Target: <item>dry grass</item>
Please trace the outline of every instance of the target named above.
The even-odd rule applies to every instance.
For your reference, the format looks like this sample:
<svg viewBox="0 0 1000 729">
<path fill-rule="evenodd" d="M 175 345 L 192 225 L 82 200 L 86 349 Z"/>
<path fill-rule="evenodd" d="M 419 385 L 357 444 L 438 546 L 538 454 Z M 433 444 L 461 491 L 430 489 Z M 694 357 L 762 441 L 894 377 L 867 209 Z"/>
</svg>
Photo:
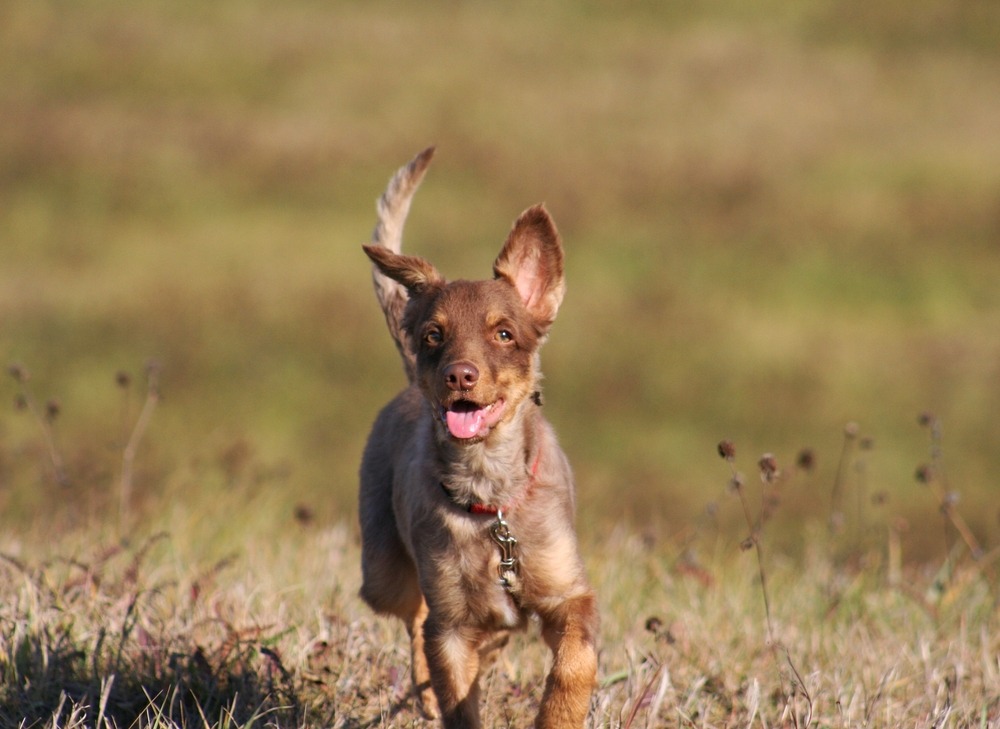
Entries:
<svg viewBox="0 0 1000 729">
<path fill-rule="evenodd" d="M 794 557 L 771 536 L 785 494 L 809 480 L 815 454 L 803 452 L 794 466 L 783 469 L 770 453 L 758 459 L 759 480 L 741 473 L 734 443 L 719 444 L 731 475 L 701 519 L 670 535 L 666 528 L 605 525 L 597 534 L 582 527 L 586 556 L 602 611 L 599 680 L 587 727 L 910 727 L 994 727 L 1000 724 L 1000 583 L 996 577 L 1000 546 L 968 544 L 956 504 L 941 502 L 946 549 L 934 560 L 911 564 L 902 557 L 900 521 L 872 511 L 859 523 L 851 509 L 799 518 L 802 545 Z M 374 617 L 357 597 L 360 555 L 354 526 L 320 527 L 306 508 L 297 509 L 295 524 L 277 524 L 268 505 L 242 491 L 210 513 L 191 513 L 185 505 L 159 510 L 157 520 L 171 529 L 123 539 L 90 527 L 48 542 L 30 531 L 0 544 L 0 725 L 67 729 L 277 727 L 425 727 L 409 696 L 408 641 L 399 623 Z M 517 637 L 484 679 L 483 709 L 488 726 L 525 726 L 535 713 L 549 659 L 535 627 Z M 838 479 L 833 490 L 854 495 L 864 447 L 853 423 L 846 430 L 841 470 L 855 475 Z M 928 486 L 941 477 L 934 459 L 920 474 Z"/>
<path fill-rule="evenodd" d="M 245 542 L 238 555 L 208 565 L 192 558 L 177 535 L 158 535 L 130 545 L 110 540 L 52 543 L 43 555 L 8 542 L 0 559 L 0 723 L 6 726 L 95 727 L 378 727 L 425 726 L 410 703 L 406 641 L 400 626 L 371 616 L 356 597 L 358 550 L 350 529 L 302 527 L 273 540 Z M 838 562 L 826 530 L 816 530 L 803 560 L 773 559 L 767 566 L 772 600 L 774 643 L 768 641 L 755 566 L 724 535 L 704 533 L 682 549 L 654 534 L 618 530 L 589 539 L 589 560 L 604 614 L 599 680 L 588 727 L 880 726 L 891 727 L 996 726 L 1000 719 L 1000 672 L 995 579 L 990 568 L 965 562 L 943 583 L 941 576 L 914 569 L 893 587 L 882 552 L 867 552 L 853 566 Z M 488 726 L 525 726 L 536 709 L 547 660 L 536 634 L 515 641 L 485 680 L 484 707 Z M 693 556 L 701 549 L 711 554 L 701 561 Z"/>
</svg>

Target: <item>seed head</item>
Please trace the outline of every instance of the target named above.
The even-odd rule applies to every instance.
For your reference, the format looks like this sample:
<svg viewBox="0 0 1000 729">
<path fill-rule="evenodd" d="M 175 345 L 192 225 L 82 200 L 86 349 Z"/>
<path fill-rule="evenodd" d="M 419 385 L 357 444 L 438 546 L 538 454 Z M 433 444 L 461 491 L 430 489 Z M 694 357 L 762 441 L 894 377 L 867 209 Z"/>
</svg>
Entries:
<svg viewBox="0 0 1000 729">
<path fill-rule="evenodd" d="M 118 387 L 124 389 L 128 388 L 131 382 L 131 375 L 127 371 L 121 370 L 116 373 L 115 380 Z"/>
<path fill-rule="evenodd" d="M 804 448 L 799 452 L 796 463 L 799 468 L 805 471 L 809 472 L 813 471 L 816 466 L 816 455 L 812 448 Z"/>
<path fill-rule="evenodd" d="M 928 411 L 922 411 L 918 416 L 918 422 L 921 427 L 928 427 L 932 425 L 936 420 L 936 416 L 932 412 Z"/>
<path fill-rule="evenodd" d="M 54 399 L 50 399 L 46 404 L 46 416 L 49 422 L 53 422 L 59 415 L 61 411 L 61 406 L 58 400 Z"/>
<path fill-rule="evenodd" d="M 933 468 L 927 464 L 922 464 L 917 469 L 915 473 L 915 477 L 918 482 L 924 484 L 930 483 L 933 479 Z"/>
<path fill-rule="evenodd" d="M 762 480 L 768 483 L 772 482 L 777 476 L 779 472 L 777 462 L 773 454 L 769 453 L 764 453 L 758 461 L 758 466 L 760 470 Z"/>
<path fill-rule="evenodd" d="M 718 454 L 724 459 L 731 462 L 735 459 L 735 444 L 730 440 L 724 440 L 718 443 Z"/>
<path fill-rule="evenodd" d="M 28 371 L 19 363 L 13 363 L 8 366 L 8 372 L 17 382 L 24 383 L 30 378 Z"/>
<path fill-rule="evenodd" d="M 293 513 L 296 522 L 302 526 L 306 526 L 312 523 L 315 517 L 313 509 L 308 505 L 300 503 L 295 506 Z"/>
<path fill-rule="evenodd" d="M 735 493 L 741 490 L 745 482 L 743 474 L 739 473 L 735 473 L 730 480 L 728 484 L 730 491 Z"/>
<path fill-rule="evenodd" d="M 860 428 L 857 422 L 851 421 L 846 424 L 844 428 L 844 433 L 846 438 L 851 439 L 856 438 L 859 432 Z"/>
</svg>

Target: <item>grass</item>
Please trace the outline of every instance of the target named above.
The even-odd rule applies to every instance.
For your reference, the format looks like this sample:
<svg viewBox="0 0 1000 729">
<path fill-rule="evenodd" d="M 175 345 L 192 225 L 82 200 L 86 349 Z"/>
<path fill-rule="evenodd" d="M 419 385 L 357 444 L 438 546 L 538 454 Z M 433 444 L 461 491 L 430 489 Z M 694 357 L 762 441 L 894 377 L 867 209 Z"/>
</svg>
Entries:
<svg viewBox="0 0 1000 729">
<path fill-rule="evenodd" d="M 373 202 L 393 169 L 429 142 L 440 151 L 414 208 L 406 244 L 453 277 L 484 276 L 515 214 L 544 199 L 566 238 L 569 294 L 545 352 L 546 408 L 578 475 L 581 532 L 604 612 L 601 680 L 591 720 L 597 726 L 868 725 L 987 726 L 997 721 L 995 550 L 1000 532 L 993 482 L 1000 469 L 1000 317 L 1000 141 L 1000 11 L 976 0 L 623 3 L 470 4 L 190 2 L 38 2 L 0 6 L 0 362 L 24 376 L 1 378 L 0 461 L 1 719 L 15 726 L 171 725 L 419 725 L 403 699 L 406 662 L 399 630 L 368 615 L 354 599 L 356 469 L 370 420 L 403 378 L 370 290 L 368 264 L 359 248 L 373 225 Z M 489 714 L 510 725 L 528 721 L 546 658 L 534 642 L 519 642 L 489 683 Z M 765 494 L 745 486 L 746 512 L 711 450 L 728 437 L 745 453 L 773 452 L 785 475 Z M 761 578 L 766 583 L 774 640 L 767 645 Z M 149 362 L 158 365 L 155 409 L 146 378 Z M 805 448 L 814 455 L 811 471 L 794 465 Z M 761 497 L 781 500 L 761 521 Z"/>
<path fill-rule="evenodd" d="M 158 534 L 126 542 L 111 537 L 56 544 L 49 555 L 5 542 L 0 567 L 4 574 L 0 618 L 0 721 L 9 726 L 93 727 L 260 726 L 307 727 L 424 726 L 408 698 L 408 647 L 400 625 L 372 617 L 356 597 L 358 549 L 351 529 L 299 524 L 275 541 L 246 539 L 236 555 L 206 563 L 182 534 Z M 993 726 L 1000 718 L 995 565 L 963 561 L 946 577 L 911 566 L 893 577 L 883 544 L 846 562 L 835 556 L 837 544 L 824 530 L 816 530 L 802 559 L 765 558 L 772 613 L 765 619 L 756 567 L 735 549 L 740 536 L 706 527 L 682 546 L 655 533 L 622 530 L 584 536 L 603 615 L 599 681 L 588 726 Z M 536 629 L 515 641 L 484 681 L 484 710 L 491 726 L 523 725 L 537 707 L 547 659 Z"/>
<path fill-rule="evenodd" d="M 1000 718 L 1000 650 L 996 628 L 1000 545 L 977 542 L 950 493 L 938 418 L 926 412 L 919 421 L 927 432 L 929 460 L 915 474 L 928 493 L 924 509 L 937 512 L 942 540 L 934 557 L 906 559 L 902 544 L 907 522 L 868 500 L 866 460 L 874 446 L 853 423 L 846 426 L 834 483 L 816 482 L 816 452 L 806 450 L 786 466 L 768 452 L 757 460 L 760 487 L 738 469 L 742 460 L 732 440 L 718 444 L 730 477 L 705 504 L 703 516 L 674 533 L 667 524 L 612 524 L 581 532 L 602 615 L 599 678 L 587 727 L 666 726 L 993 726 Z M 293 522 L 275 516 L 288 499 L 273 487 L 281 477 L 261 471 L 246 448 L 231 448 L 218 457 L 223 474 L 213 506 L 164 497 L 135 529 L 130 475 L 159 396 L 158 370 L 152 367 L 138 417 L 123 419 L 118 525 L 93 512 L 83 524 L 44 523 L 3 536 L 0 552 L 0 725 L 73 729 L 123 727 L 333 727 L 424 726 L 409 696 L 407 639 L 399 624 L 372 616 L 357 596 L 360 557 L 355 526 L 320 524 L 306 506 L 296 507 Z M 534 625 L 484 677 L 483 709 L 490 726 L 522 725 L 535 713 L 549 659 Z M 54 452 L 58 406 L 34 404 L 28 371 L 14 369 L 24 403 Z M 797 548 L 781 542 L 791 529 L 780 521 L 801 490 L 829 490 L 828 511 L 788 514 L 799 523 Z M 206 473 L 176 474 L 179 494 L 191 493 L 187 477 L 204 484 Z M 71 487 L 55 477 L 60 459 L 52 458 L 52 489 Z M 116 384 L 127 395 L 133 381 L 121 373 Z"/>
<path fill-rule="evenodd" d="M 350 511 L 358 436 L 399 373 L 372 302 L 359 243 L 368 237 L 373 199 L 394 167 L 430 140 L 442 150 L 414 212 L 410 240 L 452 275 L 482 275 L 512 217 L 532 201 L 547 199 L 569 245 L 569 299 L 547 354 L 553 415 L 576 452 L 583 487 L 599 501 L 602 488 L 587 475 L 607 468 L 671 498 L 710 474 L 682 450 L 645 445 L 639 454 L 610 446 L 617 434 L 711 444 L 726 430 L 760 447 L 820 445 L 852 417 L 872 428 L 891 474 L 917 458 L 909 423 L 925 407 L 942 415 L 971 500 L 999 465 L 992 455 L 997 398 L 995 316 L 997 172 L 995 54 L 988 45 L 955 40 L 997 28 L 974 13 L 926 3 L 927 27 L 902 4 L 872 15 L 867 38 L 829 3 L 771 4 L 756 13 L 722 2 L 659 10 L 635 4 L 626 14 L 554 4 L 460 11 L 434 6 L 401 13 L 393 4 L 282 7 L 229 2 L 206 9 L 191 3 L 155 4 L 123 12 L 112 2 L 74 9 L 40 3 L 10 9 L 3 54 L 3 183 L 5 359 L 30 366 L 43 394 L 63 401 L 66 427 L 92 433 L 103 418 L 100 381 L 155 356 L 171 394 L 155 424 L 181 447 L 167 457 L 169 471 L 205 438 L 238 423 L 255 448 L 298 464 L 300 489 Z M 897 28 L 937 28 L 941 41 L 895 45 L 882 38 Z M 312 402 L 329 403 L 322 413 L 308 414 Z M 632 338 L 641 327 L 657 337 Z"/>
</svg>

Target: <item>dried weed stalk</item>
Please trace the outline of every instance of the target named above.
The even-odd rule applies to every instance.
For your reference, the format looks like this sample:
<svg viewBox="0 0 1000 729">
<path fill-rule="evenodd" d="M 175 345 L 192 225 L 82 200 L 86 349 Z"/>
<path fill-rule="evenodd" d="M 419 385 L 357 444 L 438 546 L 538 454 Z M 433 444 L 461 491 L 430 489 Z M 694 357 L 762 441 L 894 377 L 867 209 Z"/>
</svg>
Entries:
<svg viewBox="0 0 1000 729">
<path fill-rule="evenodd" d="M 967 546 L 974 560 L 980 560 L 984 553 L 980 544 L 964 519 L 955 507 L 959 500 L 958 492 L 951 490 L 945 471 L 943 455 L 941 422 L 933 413 L 925 412 L 918 417 L 919 424 L 928 430 L 930 451 L 930 464 L 922 465 L 916 470 L 916 477 L 919 482 L 928 486 L 937 500 L 939 510 L 944 520 L 946 552 L 951 555 L 951 541 L 947 528 L 949 523 L 953 526 Z"/>
<path fill-rule="evenodd" d="M 131 503 L 133 488 L 133 466 L 139 444 L 146 431 L 160 396 L 159 382 L 160 368 L 158 362 L 152 361 L 146 365 L 147 388 L 145 401 L 123 450 L 119 494 L 119 526 L 123 532 L 128 528 L 131 518 Z M 127 374 L 119 372 L 115 380 L 124 393 L 126 409 L 128 403 L 130 379 Z"/>
<path fill-rule="evenodd" d="M 57 400 L 51 399 L 46 403 L 44 411 L 39 406 L 29 385 L 30 373 L 23 365 L 15 363 L 8 366 L 8 372 L 18 384 L 18 393 L 14 404 L 18 409 L 27 410 L 36 422 L 41 432 L 43 441 L 48 453 L 54 480 L 57 485 L 63 487 L 69 486 L 70 482 L 63 458 L 58 447 L 55 430 L 55 423 L 61 412 L 61 406 Z"/>
</svg>

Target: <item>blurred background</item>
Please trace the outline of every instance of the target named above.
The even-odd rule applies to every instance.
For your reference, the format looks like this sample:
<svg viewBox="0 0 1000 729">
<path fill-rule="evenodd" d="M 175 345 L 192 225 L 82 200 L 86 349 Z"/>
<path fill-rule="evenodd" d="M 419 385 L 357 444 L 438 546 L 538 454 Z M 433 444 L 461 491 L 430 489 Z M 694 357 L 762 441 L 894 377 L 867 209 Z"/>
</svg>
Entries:
<svg viewBox="0 0 1000 729">
<path fill-rule="evenodd" d="M 715 444 L 729 437 L 751 486 L 759 455 L 771 451 L 787 475 L 774 529 L 795 549 L 806 521 L 826 522 L 839 502 L 846 530 L 905 528 L 909 555 L 941 547 L 938 495 L 913 475 L 934 457 L 936 488 L 949 493 L 981 542 L 1000 542 L 1000 7 L 989 0 L 843 0 L 659 2 L 257 2 L 245 0 L 0 2 L 0 356 L 11 371 L 0 385 L 0 529 L 27 539 L 116 522 L 124 451 L 139 419 L 151 364 L 160 397 L 137 441 L 127 507 L 130 523 L 183 523 L 206 541 L 355 519 L 356 464 L 374 414 L 405 380 L 372 291 L 368 263 L 360 249 L 374 224 L 374 202 L 392 171 L 429 143 L 439 149 L 406 228 L 407 251 L 428 257 L 450 278 L 486 276 L 514 217 L 543 200 L 561 228 L 567 253 L 568 295 L 544 353 L 546 408 L 577 471 L 581 529 L 598 534 L 619 522 L 680 539 L 706 521 L 740 516 Z M 940 426 L 939 452 L 917 417 L 927 411 Z"/>
</svg>

